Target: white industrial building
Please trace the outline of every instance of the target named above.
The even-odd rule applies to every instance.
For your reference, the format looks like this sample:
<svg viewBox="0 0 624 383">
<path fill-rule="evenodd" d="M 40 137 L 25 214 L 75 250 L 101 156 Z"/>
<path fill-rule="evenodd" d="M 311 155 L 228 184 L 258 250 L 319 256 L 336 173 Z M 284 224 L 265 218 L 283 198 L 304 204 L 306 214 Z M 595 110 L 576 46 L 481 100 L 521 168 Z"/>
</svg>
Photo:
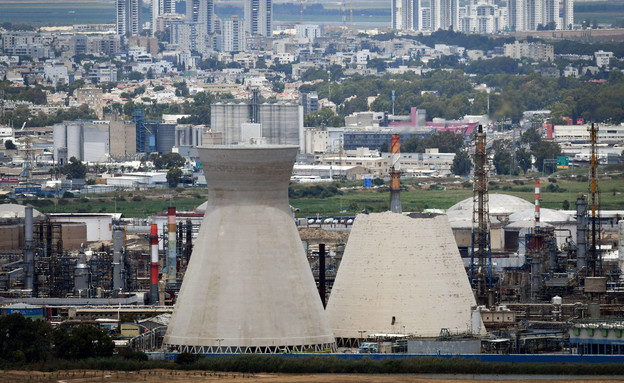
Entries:
<svg viewBox="0 0 624 383">
<path fill-rule="evenodd" d="M 569 142 L 574 143 L 589 143 L 590 139 L 590 135 L 588 129 L 591 125 L 586 124 L 582 125 L 555 125 L 553 131 L 553 139 L 559 143 Z M 620 144 L 624 143 L 624 125 L 606 125 L 598 124 L 599 129 L 597 135 L 598 142 L 602 144 L 608 143 L 615 144 Z"/>
<path fill-rule="evenodd" d="M 102 162 L 107 160 L 110 150 L 110 138 L 109 121 L 75 121 L 59 123 L 53 126 L 54 157 L 56 162 L 60 165 L 67 163 L 72 157 L 85 162 Z"/>
<path fill-rule="evenodd" d="M 86 240 L 89 242 L 108 241 L 112 241 L 112 226 L 113 220 L 118 220 L 122 214 L 108 213 L 52 213 L 47 215 L 52 222 L 60 222 L 85 223 L 87 231 L 86 236 Z"/>
</svg>

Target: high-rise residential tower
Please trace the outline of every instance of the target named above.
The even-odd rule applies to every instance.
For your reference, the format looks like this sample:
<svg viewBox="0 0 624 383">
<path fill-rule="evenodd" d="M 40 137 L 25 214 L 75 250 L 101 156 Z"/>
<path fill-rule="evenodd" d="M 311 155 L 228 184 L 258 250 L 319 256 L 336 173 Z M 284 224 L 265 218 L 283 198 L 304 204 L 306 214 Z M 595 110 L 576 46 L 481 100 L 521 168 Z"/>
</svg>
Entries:
<svg viewBox="0 0 624 383">
<path fill-rule="evenodd" d="M 270 37 L 272 32 L 272 0 L 245 0 L 244 15 L 246 30 L 249 34 Z"/>
<path fill-rule="evenodd" d="M 176 0 L 152 0 L 152 12 L 151 27 L 152 37 L 156 30 L 157 20 L 160 15 L 167 14 L 175 13 L 175 6 Z"/>
<path fill-rule="evenodd" d="M 245 50 L 245 34 L 243 22 L 237 16 L 233 16 L 229 19 L 224 20 L 222 29 L 223 43 L 223 51 L 228 52 L 239 52 Z"/>
<path fill-rule="evenodd" d="M 205 25 L 206 34 L 211 34 L 215 33 L 215 5 L 214 0 L 187 0 L 186 9 L 187 14 L 186 17 L 188 22 L 198 22 Z"/>
<path fill-rule="evenodd" d="M 459 23 L 459 0 L 430 0 L 431 24 L 431 30 L 435 31 L 440 29 L 445 30 L 457 30 Z"/>
<path fill-rule="evenodd" d="M 391 0 L 392 10 L 391 12 L 392 16 L 392 28 L 402 30 L 418 30 L 419 26 L 419 12 L 421 0 Z"/>
<path fill-rule="evenodd" d="M 508 29 L 516 31 L 547 29 L 554 29 L 559 30 L 568 29 L 572 29 L 574 21 L 574 0 L 508 0 Z"/>
<path fill-rule="evenodd" d="M 119 35 L 123 35 L 138 36 L 142 30 L 141 19 L 141 14 L 142 0 L 116 0 L 116 33 Z"/>
</svg>

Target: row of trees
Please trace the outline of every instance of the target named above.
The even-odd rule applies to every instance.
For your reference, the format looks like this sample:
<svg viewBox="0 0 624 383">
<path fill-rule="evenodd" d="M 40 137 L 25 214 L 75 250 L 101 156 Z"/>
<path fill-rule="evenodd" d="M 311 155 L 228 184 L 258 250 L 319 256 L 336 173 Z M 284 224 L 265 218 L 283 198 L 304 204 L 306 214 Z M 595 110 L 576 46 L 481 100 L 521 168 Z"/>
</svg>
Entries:
<svg viewBox="0 0 624 383">
<path fill-rule="evenodd" d="M 9 363 L 13 365 L 50 360 L 55 358 L 66 359 L 83 359 L 95 357 L 105 357 L 112 356 L 114 348 L 114 343 L 106 331 L 90 325 L 80 325 L 73 327 L 63 325 L 54 329 L 48 322 L 41 320 L 33 320 L 29 318 L 24 318 L 19 312 L 7 315 L 0 316 L 0 363 L 5 365 Z"/>
<path fill-rule="evenodd" d="M 19 105 L 13 110 L 5 111 L 4 116 L 0 119 L 0 123 L 5 124 L 12 123 L 14 127 L 19 128 L 27 121 L 27 126 L 34 127 L 48 126 L 65 121 L 92 119 L 96 119 L 97 117 L 89 107 L 85 104 L 75 107 L 71 107 L 65 110 L 60 109 L 53 113 L 47 114 L 42 111 L 32 117 L 30 109 L 27 105 Z"/>
<path fill-rule="evenodd" d="M 491 60 L 478 61 L 471 65 L 478 74 L 475 78 L 467 76 L 463 70 L 437 70 L 419 76 L 413 73 L 380 77 L 355 75 L 341 83 L 332 83 L 331 87 L 326 81 L 300 86 L 300 92 L 316 91 L 320 98 L 329 97 L 338 107 L 338 116 L 342 118 L 355 112 L 370 110 L 386 112 L 392 110 L 392 90 L 396 95 L 394 109 L 396 114 L 408 114 L 411 107 L 426 109 L 428 119 L 436 118 L 457 119 L 469 114 L 488 114 L 488 97 L 489 101 L 489 115 L 496 119 L 510 119 L 517 123 L 525 110 L 551 109 L 554 123 L 562 123 L 563 117 L 582 118 L 588 121 L 611 121 L 615 123 L 624 122 L 624 74 L 618 69 L 612 70 L 603 84 L 574 78 L 548 78 L 536 73 L 521 75 L 504 73 L 512 67 L 517 67 L 517 62 L 504 57 Z M 333 123 L 331 113 L 324 111 L 310 117 L 305 126 L 319 126 L 323 123 L 330 126 L 340 126 Z M 487 92 L 475 90 L 475 83 L 484 83 L 495 90 L 488 96 Z M 372 104 L 368 104 L 368 97 L 376 97 Z"/>
</svg>

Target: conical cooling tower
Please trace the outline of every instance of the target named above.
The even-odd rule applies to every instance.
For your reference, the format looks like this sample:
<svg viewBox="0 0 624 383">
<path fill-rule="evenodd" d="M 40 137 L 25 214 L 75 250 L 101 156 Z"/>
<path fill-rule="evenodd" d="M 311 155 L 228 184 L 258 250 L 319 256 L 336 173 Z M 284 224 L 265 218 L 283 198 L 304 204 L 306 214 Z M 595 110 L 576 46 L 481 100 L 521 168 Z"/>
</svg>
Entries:
<svg viewBox="0 0 624 383">
<path fill-rule="evenodd" d="M 366 215 L 357 215 L 334 283 L 326 310 L 331 327 L 340 345 L 351 347 L 361 338 L 378 334 L 408 334 L 421 337 L 438 336 L 443 328 L 464 333 L 471 332 L 471 307 L 476 304 L 460 255 L 449 224 L 445 215 L 431 218 L 416 218 L 388 212 Z M 480 333 L 481 327 L 474 332 Z"/>
<path fill-rule="evenodd" d="M 165 345 L 183 352 L 205 353 L 216 352 L 249 353 L 335 349 L 335 344 L 288 204 L 287 189 L 298 147 L 286 146 L 217 146 L 198 148 L 209 190 L 208 205 L 172 317 L 164 341 Z"/>
</svg>

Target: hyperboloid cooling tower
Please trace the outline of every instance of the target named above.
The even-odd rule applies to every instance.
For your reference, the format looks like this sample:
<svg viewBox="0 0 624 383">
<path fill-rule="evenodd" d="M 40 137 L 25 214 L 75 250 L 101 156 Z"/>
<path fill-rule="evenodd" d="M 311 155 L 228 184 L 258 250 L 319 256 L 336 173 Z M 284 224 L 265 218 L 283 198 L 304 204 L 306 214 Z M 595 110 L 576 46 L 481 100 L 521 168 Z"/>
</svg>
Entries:
<svg viewBox="0 0 624 383">
<path fill-rule="evenodd" d="M 389 212 L 364 215 L 357 215 L 334 283 L 326 310 L 332 330 L 338 341 L 338 345 L 353 346 L 358 339 L 376 334 L 407 334 L 419 337 L 439 336 L 441 329 L 446 328 L 451 332 L 472 333 L 471 309 L 476 303 L 451 229 L 446 217 L 442 215 L 429 218 L 414 218 Z M 484 331 L 479 321 L 474 332 Z"/>
<path fill-rule="evenodd" d="M 208 203 L 204 217 L 164 341 L 165 346 L 182 352 L 205 353 L 217 352 L 236 353 L 271 353 L 275 352 L 335 349 L 335 341 L 328 322 L 288 204 L 287 188 L 298 148 L 293 146 L 215 146 L 198 148 L 208 186 Z"/>
</svg>

